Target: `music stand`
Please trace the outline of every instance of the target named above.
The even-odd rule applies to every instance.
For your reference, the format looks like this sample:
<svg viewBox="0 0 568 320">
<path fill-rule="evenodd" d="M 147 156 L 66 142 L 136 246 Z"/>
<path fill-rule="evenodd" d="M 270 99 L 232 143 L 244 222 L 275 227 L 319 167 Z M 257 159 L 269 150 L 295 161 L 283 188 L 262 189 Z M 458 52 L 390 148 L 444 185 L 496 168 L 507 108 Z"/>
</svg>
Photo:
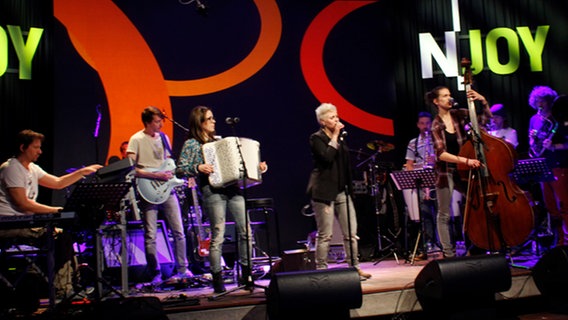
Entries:
<svg viewBox="0 0 568 320">
<path fill-rule="evenodd" d="M 551 170 L 546 163 L 546 158 L 532 158 L 530 159 L 523 159 L 518 161 L 511 175 L 518 184 L 527 184 L 529 185 L 537 183 L 554 181 L 555 178 Z M 533 230 L 533 235 L 524 243 L 522 247 L 530 241 L 537 241 L 539 235 L 535 236 Z M 547 213 L 546 222 L 547 220 L 547 233 L 550 232 L 550 218 Z M 540 251 L 538 241 L 536 247 L 537 248 L 536 255 L 540 257 Z M 522 267 L 513 263 L 512 266 L 518 267 Z"/>
<path fill-rule="evenodd" d="M 535 158 L 533 159 L 527 159 L 519 160 L 516 165 L 512 174 L 513 177 L 518 184 L 524 184 L 538 182 L 546 182 L 553 181 L 555 178 L 551 170 L 548 166 L 545 158 Z"/>
<path fill-rule="evenodd" d="M 435 176 L 433 168 L 425 168 L 417 170 L 399 171 L 391 173 L 391 177 L 395 183 L 398 190 L 409 189 L 417 189 L 417 198 L 419 206 L 419 213 L 422 231 L 419 231 L 414 247 L 411 260 L 411 264 L 413 266 L 420 237 L 424 234 L 424 223 L 420 209 L 421 187 L 435 187 Z"/>
<path fill-rule="evenodd" d="M 119 208 L 122 200 L 130 189 L 132 184 L 128 182 L 122 182 L 118 183 L 90 183 L 80 184 L 76 186 L 66 204 L 65 211 L 76 211 L 81 222 L 82 216 L 92 213 L 93 209 L 98 210 L 115 210 Z M 128 273 L 126 239 L 127 235 L 124 215 L 122 215 L 121 222 L 118 227 L 121 232 L 121 272 L 122 288 L 123 294 L 117 291 L 106 281 L 102 277 L 103 264 L 101 252 L 101 237 L 100 230 L 97 230 L 96 239 L 96 253 L 97 267 L 96 271 L 97 275 L 99 297 L 102 298 L 102 283 L 103 283 L 122 298 L 128 291 Z M 94 217 L 86 217 L 92 219 Z M 102 221 L 98 221 L 99 225 Z"/>
</svg>

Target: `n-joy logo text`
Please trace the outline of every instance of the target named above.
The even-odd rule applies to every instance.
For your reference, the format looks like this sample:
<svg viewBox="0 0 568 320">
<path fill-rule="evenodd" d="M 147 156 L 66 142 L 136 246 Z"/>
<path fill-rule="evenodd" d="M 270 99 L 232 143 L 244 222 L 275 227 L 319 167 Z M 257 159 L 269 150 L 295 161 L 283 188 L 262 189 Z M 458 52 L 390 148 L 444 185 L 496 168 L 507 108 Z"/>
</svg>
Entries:
<svg viewBox="0 0 568 320">
<path fill-rule="evenodd" d="M 537 27 L 533 36 L 529 27 L 525 26 L 516 27 L 516 29 L 501 27 L 490 30 L 485 37 L 485 47 L 480 30 L 469 30 L 470 49 L 473 73 L 478 75 L 484 68 L 484 53 L 487 63 L 487 67 L 496 74 L 503 75 L 515 73 L 521 64 L 521 43 L 529 56 L 530 69 L 533 73 L 543 71 L 542 62 L 542 56 L 550 25 L 543 25 Z M 419 39 L 422 79 L 432 78 L 433 72 L 432 59 L 436 61 L 443 73 L 448 77 L 458 77 L 458 87 L 463 89 L 458 71 L 459 61 L 457 55 L 457 35 L 460 31 L 458 0 L 452 0 L 453 23 L 454 31 L 445 31 L 445 41 L 446 55 L 430 33 L 419 33 Z M 509 59 L 504 62 L 499 61 L 498 41 L 506 44 Z"/>
<path fill-rule="evenodd" d="M 19 26 L 7 25 L 8 33 L 6 31 L 4 28 L 0 27 L 0 78 L 4 75 L 8 69 L 9 58 L 8 51 L 9 46 L 8 35 L 9 34 L 10 39 L 19 61 L 19 66 L 18 71 L 20 79 L 30 80 L 32 77 L 32 61 L 36 52 L 44 30 L 40 28 L 31 27 L 27 35 L 27 41 L 24 40 L 24 34 Z"/>
</svg>

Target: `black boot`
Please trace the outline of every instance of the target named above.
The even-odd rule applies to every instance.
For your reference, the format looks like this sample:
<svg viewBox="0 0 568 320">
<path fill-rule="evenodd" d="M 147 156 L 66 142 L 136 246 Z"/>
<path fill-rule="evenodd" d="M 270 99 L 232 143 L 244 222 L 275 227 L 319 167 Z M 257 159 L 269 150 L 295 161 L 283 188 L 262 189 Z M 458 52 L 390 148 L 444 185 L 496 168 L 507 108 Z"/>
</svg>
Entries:
<svg viewBox="0 0 568 320">
<path fill-rule="evenodd" d="M 254 287 L 252 279 L 252 275 L 250 266 L 246 266 L 242 265 L 241 267 L 242 275 L 240 283 L 245 286 L 245 290 L 253 291 Z"/>
<path fill-rule="evenodd" d="M 221 271 L 216 273 L 212 273 L 212 283 L 214 291 L 214 293 L 221 293 L 226 291 L 226 289 L 224 285 L 224 282 Z"/>
</svg>

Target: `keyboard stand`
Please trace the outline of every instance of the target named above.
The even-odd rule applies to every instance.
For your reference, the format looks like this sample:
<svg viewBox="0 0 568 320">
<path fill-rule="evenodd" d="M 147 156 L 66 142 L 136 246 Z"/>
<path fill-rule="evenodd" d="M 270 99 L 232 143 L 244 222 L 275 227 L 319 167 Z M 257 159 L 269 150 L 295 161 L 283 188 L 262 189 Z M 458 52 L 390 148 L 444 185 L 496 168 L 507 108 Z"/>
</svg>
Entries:
<svg viewBox="0 0 568 320">
<path fill-rule="evenodd" d="M 101 221 L 96 221 L 98 224 L 96 231 L 96 255 L 97 265 L 96 269 L 97 279 L 97 287 L 99 299 L 102 299 L 103 283 L 112 291 L 119 294 L 123 297 L 129 293 L 128 280 L 128 259 L 126 245 L 127 238 L 126 221 L 123 202 L 127 193 L 132 189 L 132 182 L 118 182 L 116 183 L 88 183 L 77 185 L 67 203 L 73 203 L 72 208 L 77 207 L 76 211 L 81 215 L 81 209 L 86 209 L 87 213 L 91 213 L 94 211 L 111 210 L 120 209 L 120 223 L 112 226 L 119 228 L 121 236 L 121 277 L 122 293 L 115 290 L 105 281 L 103 281 L 104 259 L 102 244 L 102 229 L 105 227 L 101 225 Z"/>
</svg>

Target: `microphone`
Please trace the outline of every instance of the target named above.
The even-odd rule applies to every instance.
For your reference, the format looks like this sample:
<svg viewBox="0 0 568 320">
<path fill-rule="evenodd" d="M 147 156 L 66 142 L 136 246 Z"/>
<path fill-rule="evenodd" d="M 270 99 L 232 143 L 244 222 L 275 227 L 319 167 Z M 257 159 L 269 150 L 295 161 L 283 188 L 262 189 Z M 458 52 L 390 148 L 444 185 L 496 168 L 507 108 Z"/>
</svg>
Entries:
<svg viewBox="0 0 568 320">
<path fill-rule="evenodd" d="M 233 125 L 238 123 L 240 122 L 240 118 L 238 117 L 228 117 L 225 119 L 225 123 L 229 125 Z"/>
<path fill-rule="evenodd" d="M 98 115 L 97 117 L 95 130 L 94 130 L 93 134 L 94 138 L 98 138 L 102 115 L 101 110 L 101 106 L 99 103 L 96 107 L 96 111 Z"/>
<path fill-rule="evenodd" d="M 452 107 L 457 107 L 459 105 L 458 102 L 456 102 L 454 98 L 450 98 L 450 102 Z"/>
<path fill-rule="evenodd" d="M 341 140 L 339 141 L 343 141 L 346 136 L 347 138 L 348 132 L 344 130 L 340 133 L 339 139 Z"/>
</svg>

